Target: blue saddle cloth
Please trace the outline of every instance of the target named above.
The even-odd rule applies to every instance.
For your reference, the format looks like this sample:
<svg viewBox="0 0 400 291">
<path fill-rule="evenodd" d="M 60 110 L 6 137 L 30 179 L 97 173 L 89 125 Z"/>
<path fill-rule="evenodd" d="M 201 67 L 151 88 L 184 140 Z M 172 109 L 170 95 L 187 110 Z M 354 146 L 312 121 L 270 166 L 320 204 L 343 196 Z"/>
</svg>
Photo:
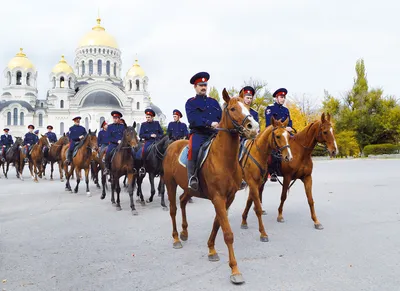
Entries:
<svg viewBox="0 0 400 291">
<path fill-rule="evenodd" d="M 211 138 L 213 139 L 208 140 L 201 146 L 197 160 L 197 164 L 195 168 L 200 169 L 204 163 L 208 155 L 211 145 L 215 138 Z M 186 168 L 187 167 L 188 157 L 189 146 L 185 146 L 182 150 L 179 156 L 179 160 L 180 164 Z"/>
<path fill-rule="evenodd" d="M 243 140 L 242 138 L 240 142 L 239 153 L 239 161 L 241 161 L 243 157 L 244 153 L 245 144 L 247 140 L 248 139 L 243 138 Z"/>
</svg>

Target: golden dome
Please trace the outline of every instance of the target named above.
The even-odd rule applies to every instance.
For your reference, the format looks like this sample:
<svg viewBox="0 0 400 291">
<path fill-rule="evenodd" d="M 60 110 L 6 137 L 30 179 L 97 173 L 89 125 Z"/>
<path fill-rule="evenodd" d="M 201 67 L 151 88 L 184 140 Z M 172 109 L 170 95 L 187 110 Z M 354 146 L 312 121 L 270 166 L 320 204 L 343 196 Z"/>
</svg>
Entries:
<svg viewBox="0 0 400 291">
<path fill-rule="evenodd" d="M 23 48 L 20 48 L 20 52 L 16 54 L 16 56 L 10 60 L 10 61 L 8 64 L 8 68 L 11 70 L 15 68 L 19 67 L 25 70 L 31 69 L 35 70 L 35 68 L 31 61 L 27 58 L 25 53 L 23 53 Z"/>
<path fill-rule="evenodd" d="M 62 54 L 61 59 L 57 65 L 53 67 L 52 73 L 57 74 L 61 72 L 68 74 L 73 73 L 73 70 L 71 66 L 67 63 L 64 57 Z"/>
<path fill-rule="evenodd" d="M 127 76 L 130 77 L 135 77 L 137 76 L 142 77 L 146 76 L 145 72 L 144 71 L 138 63 L 138 60 L 135 60 L 135 64 L 131 67 L 127 73 Z"/>
<path fill-rule="evenodd" d="M 117 42 L 116 41 L 114 37 L 105 31 L 105 28 L 100 25 L 101 19 L 97 17 L 97 25 L 81 39 L 79 43 L 79 47 L 88 46 L 105 46 L 109 47 L 118 48 Z"/>
</svg>

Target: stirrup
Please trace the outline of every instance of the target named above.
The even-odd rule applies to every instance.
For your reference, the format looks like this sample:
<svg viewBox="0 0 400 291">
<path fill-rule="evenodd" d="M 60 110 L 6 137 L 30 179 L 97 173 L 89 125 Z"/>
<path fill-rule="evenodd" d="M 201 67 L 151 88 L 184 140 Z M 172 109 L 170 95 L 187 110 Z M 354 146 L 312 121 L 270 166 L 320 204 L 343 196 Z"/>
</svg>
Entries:
<svg viewBox="0 0 400 291">
<path fill-rule="evenodd" d="M 243 179 L 240 186 L 240 190 L 246 189 L 244 188 L 248 185 L 247 184 Z"/>
<path fill-rule="evenodd" d="M 277 180 L 277 175 L 274 173 L 272 173 L 270 179 L 271 182 L 277 182 L 278 178 Z"/>
<path fill-rule="evenodd" d="M 4 162 L 5 162 L 5 158 L 1 158 L 1 161 Z"/>
<path fill-rule="evenodd" d="M 24 162 L 29 162 L 29 159 L 28 158 L 24 158 Z"/>
<path fill-rule="evenodd" d="M 110 170 L 106 167 L 105 166 L 103 174 L 105 175 L 109 175 L 110 174 Z"/>
<path fill-rule="evenodd" d="M 146 173 L 146 171 L 144 167 L 141 167 L 139 170 L 139 175 L 145 175 Z"/>
<path fill-rule="evenodd" d="M 197 177 L 195 176 L 191 176 L 189 180 L 188 187 L 190 189 L 194 191 L 198 191 L 199 187 L 199 182 Z"/>
</svg>

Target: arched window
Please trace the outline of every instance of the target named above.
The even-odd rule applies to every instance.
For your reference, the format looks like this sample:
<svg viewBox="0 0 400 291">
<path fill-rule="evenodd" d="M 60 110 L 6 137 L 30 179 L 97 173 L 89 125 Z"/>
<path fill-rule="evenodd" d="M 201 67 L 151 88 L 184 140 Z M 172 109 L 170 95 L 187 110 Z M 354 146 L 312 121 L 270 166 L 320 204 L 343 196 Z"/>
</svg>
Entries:
<svg viewBox="0 0 400 291">
<path fill-rule="evenodd" d="M 9 72 L 7 72 L 7 84 L 10 85 L 11 85 L 11 73 Z"/>
<path fill-rule="evenodd" d="M 131 92 L 132 88 L 132 80 L 129 80 L 129 89 Z"/>
<path fill-rule="evenodd" d="M 140 90 L 139 81 L 137 78 L 136 83 L 136 91 L 139 91 Z"/>
<path fill-rule="evenodd" d="M 93 60 L 89 60 L 89 75 L 92 75 L 93 73 Z"/>
<path fill-rule="evenodd" d="M 11 112 L 8 112 L 7 115 L 7 125 L 11 125 Z"/>
<path fill-rule="evenodd" d="M 23 126 L 24 124 L 24 112 L 20 112 L 20 125 Z"/>
<path fill-rule="evenodd" d="M 43 125 L 43 114 L 39 114 L 39 127 L 42 127 Z"/>
<path fill-rule="evenodd" d="M 41 108 L 43 108 L 43 102 L 41 102 L 40 105 Z"/>
<path fill-rule="evenodd" d="M 60 108 L 64 108 L 64 100 L 60 100 Z"/>
<path fill-rule="evenodd" d="M 18 125 L 18 109 L 16 108 L 14 108 L 13 113 L 13 125 Z"/>
<path fill-rule="evenodd" d="M 117 65 L 115 62 L 114 65 L 113 72 L 114 76 L 117 76 Z"/>
<path fill-rule="evenodd" d="M 85 73 L 85 65 L 84 61 L 82 61 L 82 66 L 81 73 L 82 77 Z"/>
<path fill-rule="evenodd" d="M 64 78 L 63 75 L 60 79 L 60 88 L 64 88 Z"/>
<path fill-rule="evenodd" d="M 63 135 L 64 133 L 64 122 L 60 122 L 60 135 Z"/>
<path fill-rule="evenodd" d="M 94 48 L 94 53 L 96 53 L 96 48 Z"/>
<path fill-rule="evenodd" d="M 71 86 L 72 82 L 71 77 L 69 77 L 68 82 L 68 88 L 72 89 L 70 88 L 73 88 Z"/>
<path fill-rule="evenodd" d="M 110 75 L 110 61 L 107 61 L 106 64 L 106 73 L 109 77 Z"/>
<path fill-rule="evenodd" d="M 16 75 L 16 85 L 21 85 L 22 84 L 21 81 L 22 77 L 22 74 L 19 70 Z"/>
<path fill-rule="evenodd" d="M 98 75 L 102 75 L 102 60 L 98 60 L 97 65 L 97 67 Z"/>
<path fill-rule="evenodd" d="M 92 53 L 92 48 L 90 48 L 89 52 Z"/>
<path fill-rule="evenodd" d="M 100 129 L 102 124 L 105 120 L 105 117 L 100 117 Z"/>
<path fill-rule="evenodd" d="M 105 54 L 105 49 L 103 49 L 103 54 Z"/>
<path fill-rule="evenodd" d="M 31 73 L 27 73 L 26 80 L 27 87 L 28 86 L 30 86 L 30 79 Z"/>
<path fill-rule="evenodd" d="M 88 132 L 89 129 L 89 120 L 87 116 L 85 119 L 85 127 Z"/>
<path fill-rule="evenodd" d="M 147 82 L 145 81 L 143 81 L 143 91 L 147 92 L 146 91 L 147 87 Z"/>
<path fill-rule="evenodd" d="M 53 90 L 56 86 L 56 79 L 57 78 L 53 77 Z"/>
<path fill-rule="evenodd" d="M 140 111 L 140 102 L 137 102 L 136 106 L 138 111 L 139 109 Z"/>
</svg>

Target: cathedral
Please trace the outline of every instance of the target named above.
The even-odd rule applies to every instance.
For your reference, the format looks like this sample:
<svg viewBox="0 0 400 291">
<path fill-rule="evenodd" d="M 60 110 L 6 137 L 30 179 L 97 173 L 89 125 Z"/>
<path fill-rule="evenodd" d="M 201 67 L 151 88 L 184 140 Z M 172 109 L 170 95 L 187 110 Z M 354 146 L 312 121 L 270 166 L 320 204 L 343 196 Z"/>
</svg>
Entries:
<svg viewBox="0 0 400 291">
<path fill-rule="evenodd" d="M 59 136 L 67 132 L 69 127 L 73 124 L 72 117 L 81 116 L 81 124 L 88 130 L 99 129 L 102 122 L 110 120 L 110 111 L 115 110 L 120 110 L 129 126 L 134 120 L 139 124 L 145 121 L 144 109 L 151 108 L 156 112 L 156 119 L 163 123 L 166 117 L 158 107 L 151 103 L 148 90 L 149 80 L 143 69 L 136 60 L 125 76 L 121 76 L 121 52 L 114 37 L 101 26 L 101 19 L 97 18 L 97 24 L 80 40 L 76 50 L 73 66 L 69 65 L 63 55 L 59 61 L 52 70 L 49 76 L 49 88 L 45 99 L 38 99 L 37 81 L 38 75 L 34 65 L 22 48 L 9 62 L 4 71 L 5 84 L 0 97 L 0 126 L 1 130 L 6 127 L 10 129 L 10 133 L 14 136 L 23 136 L 27 131 L 27 126 L 32 123 L 42 134 L 46 132 L 47 125 L 52 125 L 55 133 Z"/>
</svg>

